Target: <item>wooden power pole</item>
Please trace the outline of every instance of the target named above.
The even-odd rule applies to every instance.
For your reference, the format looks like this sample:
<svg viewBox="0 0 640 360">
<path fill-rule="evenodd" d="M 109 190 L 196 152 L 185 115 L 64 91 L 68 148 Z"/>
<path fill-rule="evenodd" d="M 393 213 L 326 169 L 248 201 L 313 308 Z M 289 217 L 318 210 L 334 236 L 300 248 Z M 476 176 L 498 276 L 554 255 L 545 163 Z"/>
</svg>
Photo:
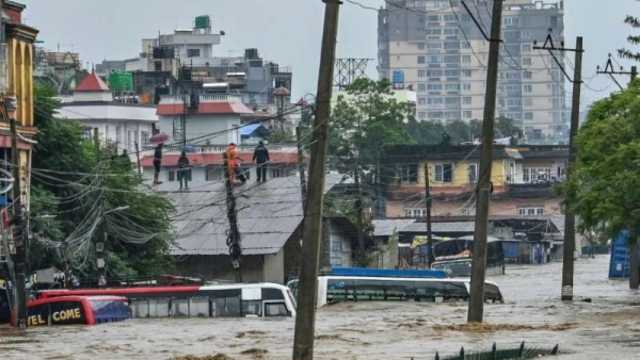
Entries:
<svg viewBox="0 0 640 360">
<path fill-rule="evenodd" d="M 16 294 L 17 316 L 17 327 L 27 327 L 27 298 L 25 285 L 26 281 L 27 263 L 27 236 L 25 227 L 24 210 L 22 200 L 21 167 L 20 152 L 18 146 L 18 138 L 17 121 L 14 115 L 9 115 L 9 112 L 15 113 L 16 103 L 15 97 L 5 97 L 3 104 L 2 114 L 6 121 L 7 114 L 9 118 L 11 135 L 12 160 L 14 181 L 13 190 L 13 201 L 12 206 L 14 211 L 13 222 L 13 235 L 15 246 L 15 254 Z"/>
<path fill-rule="evenodd" d="M 489 200 L 492 186 L 491 181 L 491 171 L 493 156 L 494 128 L 496 97 L 502 17 L 503 0 L 494 0 L 493 5 L 491 31 L 489 40 L 490 44 L 482 131 L 482 144 L 479 181 L 476 189 L 477 197 L 472 266 L 470 296 L 468 312 L 468 322 L 482 322 L 483 318 L 485 273 L 486 273 Z"/>
<path fill-rule="evenodd" d="M 317 105 L 313 128 L 313 147 L 311 153 L 309 169 L 309 187 L 303 223 L 302 263 L 299 284 L 298 304 L 295 329 L 293 352 L 293 360 L 313 360 L 315 325 L 315 314 L 317 299 L 317 280 L 320 242 L 322 237 L 322 225 L 328 126 L 330 115 L 330 104 L 332 93 L 333 68 L 335 60 L 340 0 L 325 0 L 325 15 L 317 93 L 316 101 Z"/>
<path fill-rule="evenodd" d="M 425 185 L 425 194 L 426 216 L 427 238 L 427 245 L 428 249 L 427 260 L 428 268 L 430 269 L 434 260 L 433 247 L 432 227 L 431 218 L 432 199 L 430 191 L 430 183 L 429 164 L 425 163 L 424 167 Z"/>
<path fill-rule="evenodd" d="M 563 256 L 563 264 L 562 279 L 561 298 L 564 302 L 573 300 L 574 257 L 575 247 L 575 214 L 571 208 L 570 204 L 565 199 L 565 218 Z M 569 160 L 567 170 L 567 180 L 571 179 L 574 171 L 577 152 L 575 141 L 579 125 L 582 68 L 583 41 L 583 37 L 577 37 L 576 41 L 575 58 L 575 65 L 573 83 L 572 108 L 570 130 L 570 137 Z"/>
<path fill-rule="evenodd" d="M 573 84 L 572 107 L 569 140 L 569 159 L 567 167 L 567 182 L 571 179 L 574 170 L 577 151 L 575 140 L 579 127 L 580 103 L 582 75 L 583 38 L 578 36 L 576 40 L 576 49 L 565 48 L 563 43 L 560 48 L 555 46 L 550 33 L 547 37 L 543 46 L 536 46 L 535 41 L 533 49 L 548 51 L 567 79 Z M 561 298 L 564 302 L 573 300 L 574 255 L 575 249 L 575 215 L 568 200 L 565 198 L 565 220 L 564 227 L 563 260 L 562 279 Z M 575 65 L 573 79 L 569 76 L 560 60 L 555 56 L 554 51 L 567 52 L 575 52 Z"/>
</svg>

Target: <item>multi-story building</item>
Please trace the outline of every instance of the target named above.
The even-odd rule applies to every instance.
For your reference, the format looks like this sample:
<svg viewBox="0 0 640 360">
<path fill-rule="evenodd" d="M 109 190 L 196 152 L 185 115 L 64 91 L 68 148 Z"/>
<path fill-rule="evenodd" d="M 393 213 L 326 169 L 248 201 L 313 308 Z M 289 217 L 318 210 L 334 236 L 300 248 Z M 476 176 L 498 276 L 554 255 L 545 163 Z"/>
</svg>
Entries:
<svg viewBox="0 0 640 360">
<path fill-rule="evenodd" d="M 87 73 L 82 69 L 79 54 L 74 52 L 54 51 L 48 51 L 42 47 L 35 47 L 35 59 L 36 64 L 35 68 L 34 75 L 39 81 L 49 84 L 55 89 L 58 94 L 63 95 L 71 95 L 76 85 Z"/>
<path fill-rule="evenodd" d="M 425 168 L 429 171 L 430 187 L 433 200 L 432 215 L 445 217 L 470 216 L 475 214 L 475 188 L 479 175 L 480 150 L 478 146 L 469 145 L 449 146 L 398 145 L 385 147 L 385 169 L 389 173 L 393 174 L 386 185 L 386 218 L 423 218 L 426 212 L 425 203 Z M 509 146 L 495 145 L 492 167 L 492 194 L 490 210 L 490 216 L 534 217 L 551 216 L 562 216 L 561 207 L 562 198 L 553 189 L 554 185 L 565 179 L 568 154 L 568 146 Z"/>
<path fill-rule="evenodd" d="M 38 132 L 34 120 L 33 89 L 33 66 L 34 56 L 33 45 L 39 31 L 22 23 L 22 13 L 25 8 L 23 4 L 7 0 L 2 0 L 0 4 L 0 11 L 2 15 L 0 19 L 0 99 L 7 104 L 8 117 L 15 119 L 18 136 L 17 147 L 19 158 L 17 165 L 19 170 L 20 189 L 7 189 L 8 181 L 14 176 L 10 175 L 14 169 L 11 165 L 13 156 L 12 139 L 10 124 L 6 116 L 0 119 L 0 167 L 2 171 L 1 179 L 3 191 L 0 195 L 0 212 L 5 216 L 17 207 L 11 206 L 18 196 L 21 204 L 28 211 L 30 207 L 31 169 L 34 140 Z M 17 251 L 18 243 L 13 241 L 11 234 L 12 228 L 3 224 L 0 227 L 0 276 L 6 276 L 5 272 L 8 268 L 10 274 L 13 266 L 9 255 Z M 15 105 L 15 110 L 10 108 L 9 104 Z"/>
<path fill-rule="evenodd" d="M 75 89 L 72 98 L 62 103 L 56 115 L 61 119 L 78 121 L 85 128 L 87 138 L 93 136 L 92 132 L 96 129 L 101 140 L 114 147 L 116 151 L 125 149 L 130 155 L 146 145 L 152 135 L 153 128 L 158 122 L 155 106 L 123 102 L 124 99 L 115 100 L 111 91 L 107 85 L 96 73 L 92 72 L 83 79 Z"/>
<path fill-rule="evenodd" d="M 175 30 L 173 34 L 162 34 L 155 38 L 143 39 L 140 57 L 119 61 L 106 60 L 96 66 L 96 72 L 105 78 L 113 71 L 124 71 L 133 72 L 135 87 L 139 95 L 149 95 L 149 98 L 159 98 L 155 95 L 167 93 L 157 89 L 164 86 L 170 87 L 169 92 L 175 94 L 197 88 L 199 92 L 210 94 L 235 95 L 241 98 L 242 102 L 256 110 L 267 109 L 276 105 L 277 96 L 273 92 L 279 88 L 285 88 L 291 93 L 292 74 L 290 69 L 273 62 L 267 61 L 260 56 L 257 48 L 245 49 L 244 56 L 218 56 L 215 47 L 220 44 L 224 31 L 213 32 L 210 18 L 206 16 L 196 17 L 193 29 L 183 30 Z M 183 86 L 169 80 L 168 74 L 177 80 L 189 82 L 189 86 Z"/>
<path fill-rule="evenodd" d="M 396 88 L 410 87 L 417 91 L 416 116 L 418 120 L 444 121 L 482 119 L 486 84 L 486 68 L 489 44 L 459 1 L 439 0 L 394 0 L 386 2 L 386 6 L 379 11 L 378 40 L 379 73 L 381 77 L 390 79 Z M 550 30 L 555 42 L 559 45 L 563 38 L 563 3 L 527 0 L 504 0 L 502 39 L 498 86 L 497 115 L 513 119 L 523 130 L 529 143 L 565 143 L 568 136 L 568 114 L 566 110 L 564 77 L 549 54 L 532 49 L 534 41 L 544 42 Z M 488 35 L 491 22 L 492 0 L 467 0 L 468 7 Z"/>
</svg>

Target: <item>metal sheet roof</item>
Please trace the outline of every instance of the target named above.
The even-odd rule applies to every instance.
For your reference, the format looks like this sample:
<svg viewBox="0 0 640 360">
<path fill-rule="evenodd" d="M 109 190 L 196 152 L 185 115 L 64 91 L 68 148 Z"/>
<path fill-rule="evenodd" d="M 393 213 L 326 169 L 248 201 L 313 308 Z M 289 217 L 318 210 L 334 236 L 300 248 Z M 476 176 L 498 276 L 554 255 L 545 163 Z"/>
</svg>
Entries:
<svg viewBox="0 0 640 360">
<path fill-rule="evenodd" d="M 406 226 L 415 222 L 415 219 L 378 219 L 372 221 L 374 228 L 374 236 L 391 236 L 394 231 L 399 231 Z"/>
<path fill-rule="evenodd" d="M 437 233 L 453 233 L 468 232 L 473 233 L 475 228 L 474 222 L 470 221 L 466 221 L 464 222 L 436 222 L 432 223 L 432 232 Z M 426 232 L 426 223 L 422 222 L 415 222 L 405 226 L 400 230 L 403 232 Z"/>
<path fill-rule="evenodd" d="M 281 249 L 294 232 L 303 219 L 303 212 L 301 203 L 300 182 L 297 176 L 281 178 L 275 178 L 259 184 L 252 182 L 236 187 L 235 191 L 242 250 L 244 255 L 276 254 Z M 175 183 L 166 183 L 159 185 L 158 191 L 166 191 L 166 195 L 175 205 L 177 214 L 174 221 L 177 237 L 170 251 L 171 255 L 228 255 L 228 249 L 226 243 L 228 224 L 226 212 L 226 194 L 224 184 L 220 182 L 213 182 L 191 188 L 189 192 L 175 192 Z M 337 177 L 328 175 L 326 190 L 339 181 Z"/>
</svg>

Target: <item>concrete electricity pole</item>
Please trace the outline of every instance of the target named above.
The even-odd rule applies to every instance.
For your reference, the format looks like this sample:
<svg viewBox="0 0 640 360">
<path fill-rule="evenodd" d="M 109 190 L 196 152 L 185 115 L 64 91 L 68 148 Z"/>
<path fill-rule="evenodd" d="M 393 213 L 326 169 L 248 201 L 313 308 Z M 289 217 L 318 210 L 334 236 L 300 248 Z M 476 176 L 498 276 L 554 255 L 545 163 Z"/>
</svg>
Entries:
<svg viewBox="0 0 640 360">
<path fill-rule="evenodd" d="M 227 218 L 228 218 L 230 228 L 228 233 L 227 244 L 235 273 L 235 280 L 238 284 L 242 282 L 241 263 L 241 239 L 237 221 L 237 213 L 235 197 L 233 193 L 232 175 L 229 173 L 235 169 L 229 169 L 228 154 L 223 152 L 226 195 Z"/>
<path fill-rule="evenodd" d="M 547 50 L 567 79 L 573 84 L 572 107 L 570 130 L 569 159 L 567 167 L 567 182 L 571 179 L 574 170 L 577 151 L 575 139 L 579 126 L 579 113 L 582 79 L 583 38 L 578 36 L 576 40 L 576 49 L 565 48 L 562 42 L 560 48 L 555 47 L 550 33 L 541 47 L 534 42 L 534 50 Z M 571 208 L 568 199 L 565 199 L 565 214 L 563 254 L 563 264 L 562 279 L 561 298 L 564 302 L 573 300 L 574 255 L 575 249 L 575 215 Z M 575 66 L 573 79 L 568 75 L 563 65 L 555 56 L 554 51 L 569 52 L 575 52 Z"/>
<path fill-rule="evenodd" d="M 330 115 L 330 104 L 332 93 L 332 85 L 338 27 L 339 8 L 341 3 L 339 0 L 323 0 L 325 4 L 325 16 L 318 83 L 316 115 L 313 126 L 313 147 L 311 153 L 309 169 L 309 188 L 303 224 L 302 262 L 299 285 L 298 305 L 295 328 L 293 355 L 293 360 L 313 360 L 315 325 L 315 314 L 317 299 L 317 280 L 320 242 L 322 237 L 322 225 L 328 126 Z"/>
<path fill-rule="evenodd" d="M 489 200 L 492 188 L 491 179 L 491 172 L 493 153 L 495 110 L 498 74 L 499 54 L 502 19 L 503 0 L 494 0 L 493 6 L 491 32 L 489 39 L 490 44 L 482 132 L 482 144 L 479 179 L 476 191 L 477 197 L 472 267 L 470 296 L 468 312 L 468 322 L 483 322 L 484 288 L 486 267 Z"/>
<path fill-rule="evenodd" d="M 597 69 L 597 74 L 601 74 L 608 75 L 611 79 L 619 88 L 623 92 L 624 88 L 617 80 L 614 75 L 630 75 L 630 83 L 634 81 L 637 76 L 638 72 L 636 66 L 632 66 L 630 71 L 625 71 L 621 65 L 619 72 L 615 70 L 612 61 L 612 54 L 609 54 L 609 56 L 603 71 L 598 64 Z"/>
</svg>

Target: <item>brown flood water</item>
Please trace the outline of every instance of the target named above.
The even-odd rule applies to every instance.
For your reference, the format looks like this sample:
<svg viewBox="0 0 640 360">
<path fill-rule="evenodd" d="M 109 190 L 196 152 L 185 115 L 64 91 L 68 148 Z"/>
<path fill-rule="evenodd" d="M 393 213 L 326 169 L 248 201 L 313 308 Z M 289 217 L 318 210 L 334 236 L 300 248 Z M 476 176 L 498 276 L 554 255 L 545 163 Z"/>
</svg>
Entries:
<svg viewBox="0 0 640 360">
<path fill-rule="evenodd" d="M 346 303 L 320 309 L 317 318 L 317 336 L 315 352 L 317 359 L 433 359 L 436 351 L 443 355 L 455 354 L 462 345 L 467 351 L 488 350 L 495 341 L 499 347 L 516 347 L 523 340 L 534 346 L 551 347 L 558 343 L 563 354 L 555 358 L 560 360 L 579 359 L 640 359 L 640 294 L 629 290 L 626 282 L 607 280 L 608 257 L 600 256 L 594 259 L 581 259 L 576 264 L 575 294 L 580 298 L 590 297 L 592 302 L 577 301 L 568 305 L 559 301 L 561 264 L 557 263 L 540 266 L 507 267 L 507 275 L 493 278 L 499 285 L 506 300 L 505 304 L 485 305 L 486 324 L 479 326 L 465 326 L 466 303 L 444 304 L 405 302 Z M 160 319 L 156 320 L 136 320 L 90 327 L 65 327 L 30 329 L 26 333 L 0 326 L 0 359 L 169 359 L 188 355 L 201 356 L 221 354 L 217 359 L 290 359 L 294 323 L 293 319 L 266 320 L 254 319 Z"/>
</svg>

